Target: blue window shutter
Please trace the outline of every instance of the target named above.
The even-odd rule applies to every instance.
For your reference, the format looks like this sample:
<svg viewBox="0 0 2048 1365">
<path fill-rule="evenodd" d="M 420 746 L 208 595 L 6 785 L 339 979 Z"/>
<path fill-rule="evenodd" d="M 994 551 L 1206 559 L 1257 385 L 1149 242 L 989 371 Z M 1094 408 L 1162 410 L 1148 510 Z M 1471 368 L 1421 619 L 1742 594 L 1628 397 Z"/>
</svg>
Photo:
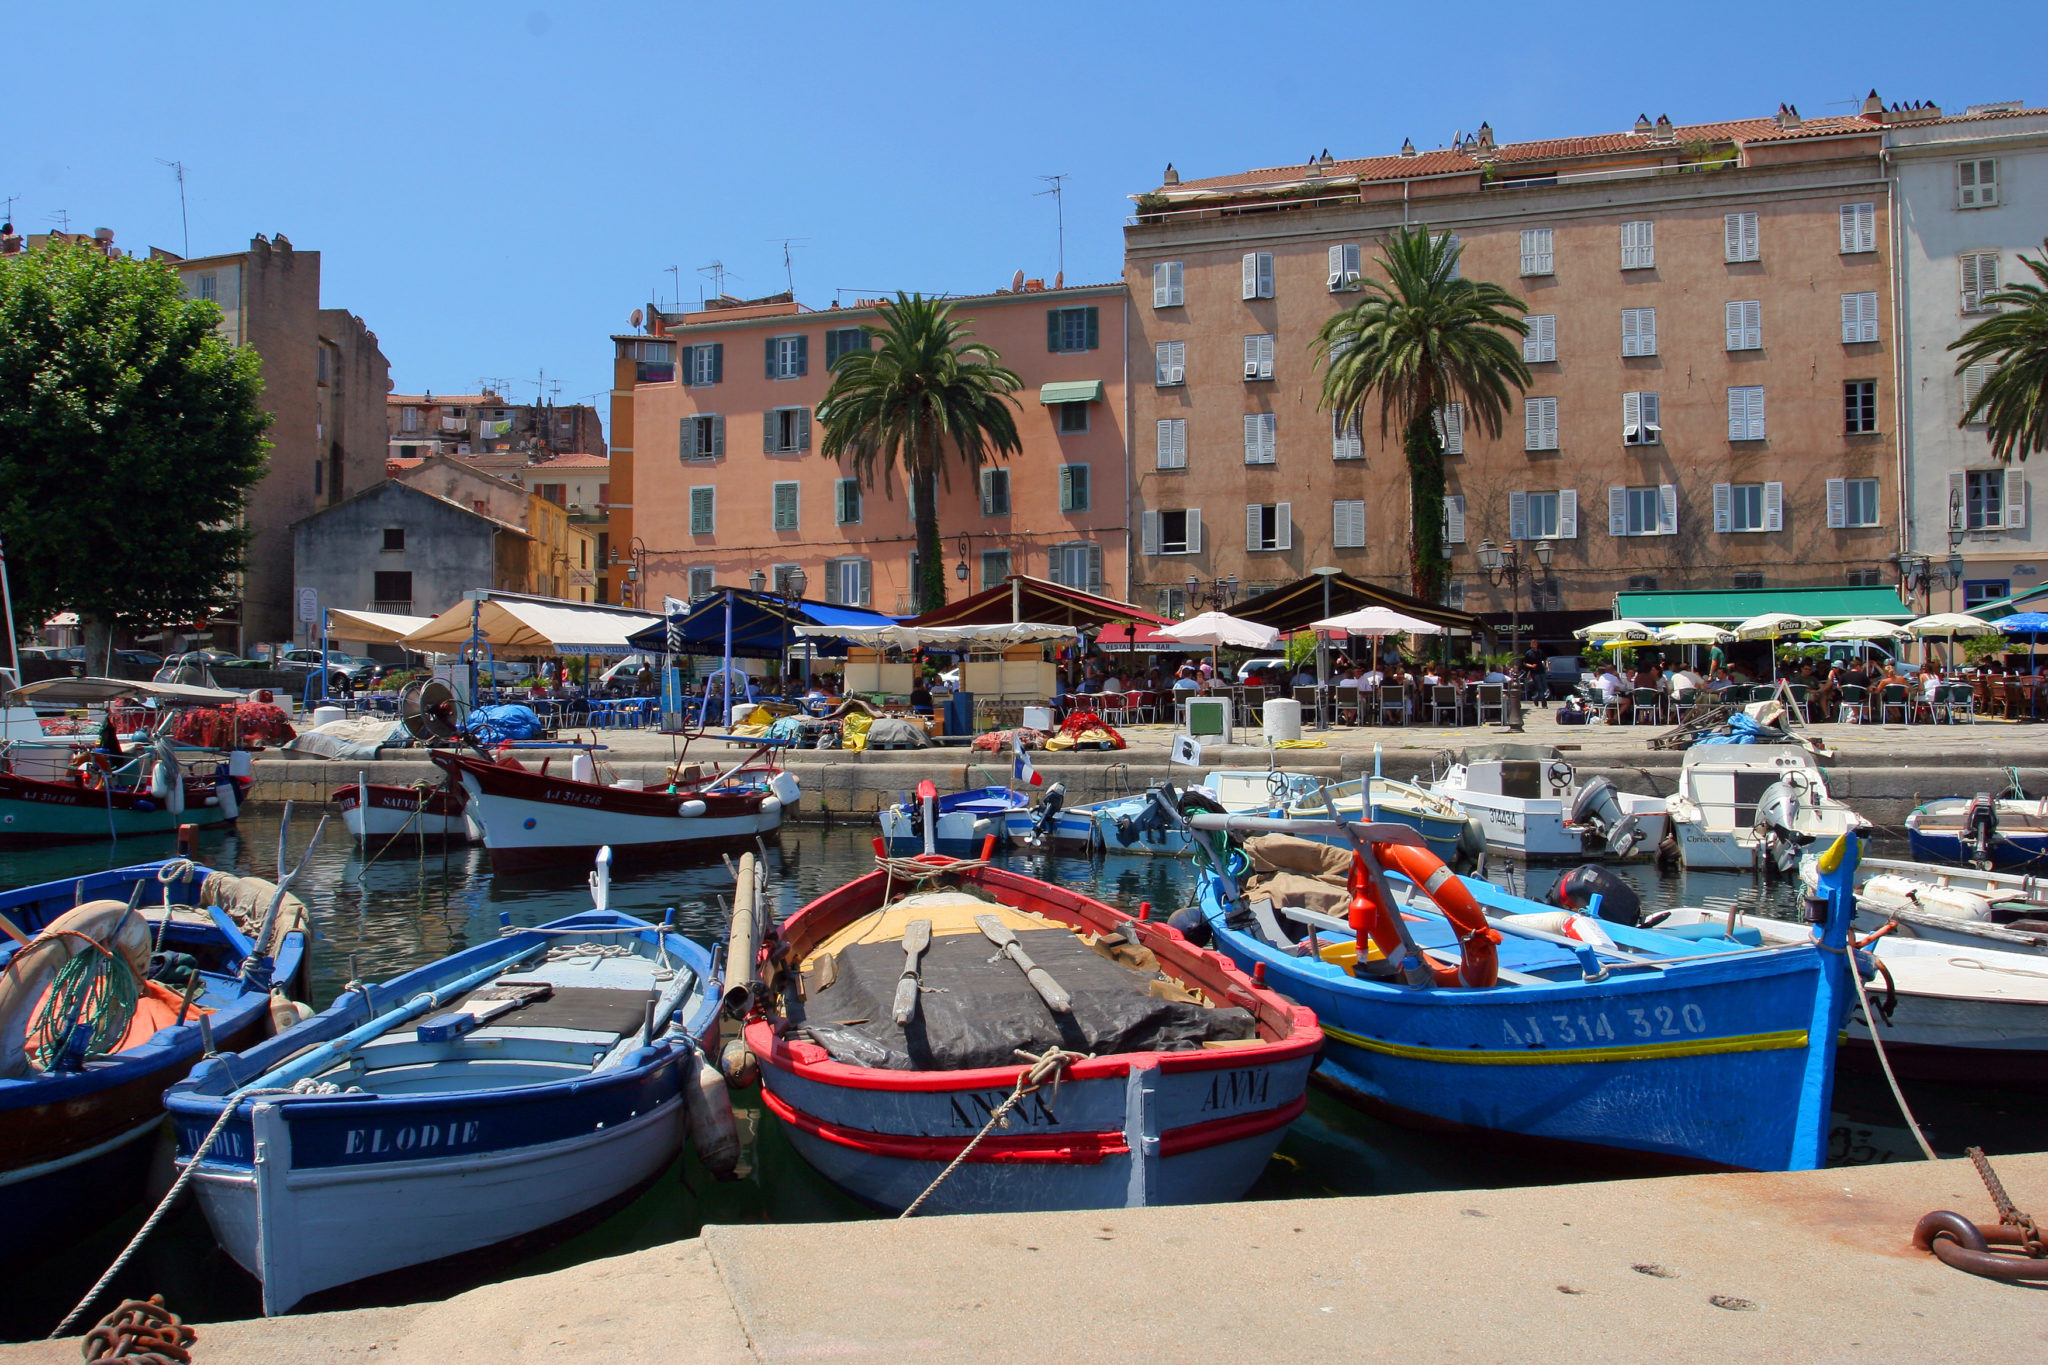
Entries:
<svg viewBox="0 0 2048 1365">
<path fill-rule="evenodd" d="M 1060 309 L 1050 309 L 1047 313 L 1048 334 L 1048 351 L 1057 353 L 1061 348 Z"/>
<path fill-rule="evenodd" d="M 776 377 L 776 338 L 771 336 L 765 339 L 764 346 L 765 350 L 764 373 L 767 378 L 772 379 Z"/>
<path fill-rule="evenodd" d="M 796 374 L 802 376 L 807 374 L 807 364 L 808 336 L 799 334 L 796 338 Z"/>
<path fill-rule="evenodd" d="M 723 382 L 723 343 L 711 343 L 711 376 L 713 384 Z"/>
<path fill-rule="evenodd" d="M 1091 306 L 1086 309 L 1086 338 L 1085 349 L 1093 350 L 1098 348 L 1098 307 Z"/>
</svg>

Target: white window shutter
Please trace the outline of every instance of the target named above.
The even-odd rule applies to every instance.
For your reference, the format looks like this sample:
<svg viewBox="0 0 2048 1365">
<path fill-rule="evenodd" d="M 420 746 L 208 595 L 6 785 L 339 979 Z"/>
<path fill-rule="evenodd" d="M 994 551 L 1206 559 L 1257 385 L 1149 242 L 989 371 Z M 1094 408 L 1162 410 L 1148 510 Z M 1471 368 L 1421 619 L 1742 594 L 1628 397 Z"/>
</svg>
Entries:
<svg viewBox="0 0 2048 1365">
<path fill-rule="evenodd" d="M 1466 520 L 1465 497 L 1461 495 L 1447 495 L 1444 500 L 1445 533 L 1444 538 L 1447 544 L 1455 545 L 1466 543 Z"/>
<path fill-rule="evenodd" d="M 1344 286 L 1345 248 L 1341 245 L 1334 245 L 1328 248 L 1327 258 L 1328 289 L 1332 292 L 1341 291 Z"/>
<path fill-rule="evenodd" d="M 1743 328 L 1745 349 L 1761 349 L 1761 300 L 1745 301 L 1743 308 Z"/>
<path fill-rule="evenodd" d="M 1523 491 L 1510 491 L 1509 496 L 1509 539 L 1520 541 L 1528 538 L 1527 514 L 1527 493 Z"/>
<path fill-rule="evenodd" d="M 1339 500 L 1333 504 L 1333 548 L 1363 548 L 1365 544 L 1365 504 L 1363 500 Z"/>
<path fill-rule="evenodd" d="M 1967 523 L 1966 498 L 1966 474 L 1962 471 L 1951 471 L 1949 475 L 1949 500 L 1948 531 L 1959 531 L 1965 529 Z"/>
<path fill-rule="evenodd" d="M 1753 386 L 1748 390 L 1747 409 L 1748 440 L 1763 440 L 1766 436 L 1765 413 L 1765 391 L 1763 386 Z"/>
<path fill-rule="evenodd" d="M 1783 530 L 1783 482 L 1769 481 L 1764 484 L 1764 530 L 1768 532 Z"/>
<path fill-rule="evenodd" d="M 1654 308 L 1638 309 L 1638 355 L 1648 356 L 1657 354 L 1656 313 Z"/>
<path fill-rule="evenodd" d="M 1847 481 L 1841 478 L 1828 478 L 1826 482 L 1825 496 L 1826 524 L 1831 530 L 1847 527 L 1846 487 Z"/>
<path fill-rule="evenodd" d="M 1275 369 L 1275 337 L 1269 333 L 1258 337 L 1257 354 L 1256 359 L 1260 369 L 1261 379 L 1273 379 Z"/>
<path fill-rule="evenodd" d="M 1678 502 L 1676 485 L 1664 484 L 1659 486 L 1659 517 L 1658 534 L 1663 535 L 1676 535 L 1678 531 Z"/>
<path fill-rule="evenodd" d="M 1747 427 L 1747 405 L 1744 389 L 1731 387 L 1728 391 L 1728 440 L 1737 441 L 1746 439 Z"/>
<path fill-rule="evenodd" d="M 1857 294 L 1844 294 L 1840 296 L 1841 310 L 1841 339 L 1843 343 L 1850 344 L 1858 341 L 1861 325 L 1861 296 Z"/>
<path fill-rule="evenodd" d="M 1867 342 L 1876 342 L 1879 338 L 1878 293 L 1874 291 L 1865 291 L 1862 296 L 1863 325 L 1861 339 Z"/>
<path fill-rule="evenodd" d="M 1637 392 L 1626 392 L 1623 396 L 1623 422 L 1625 443 L 1638 436 L 1641 419 L 1641 394 Z"/>
<path fill-rule="evenodd" d="M 1267 548 L 1264 542 L 1263 529 L 1264 506 L 1260 504 L 1249 504 L 1247 508 L 1247 549 L 1256 551 Z"/>
<path fill-rule="evenodd" d="M 1565 489 L 1558 492 L 1558 539 L 1576 539 L 1578 535 L 1578 497 L 1575 489 Z"/>
<path fill-rule="evenodd" d="M 1144 510 L 1141 514 L 1141 554 L 1148 556 L 1157 556 L 1160 552 L 1159 513 L 1155 510 Z"/>
<path fill-rule="evenodd" d="M 1716 533 L 1729 533 L 1732 527 L 1731 485 L 1726 483 L 1717 483 L 1712 486 L 1714 529 Z"/>
<path fill-rule="evenodd" d="M 1746 261 L 1753 261 L 1760 258 L 1760 224 L 1759 215 L 1755 213 L 1747 213 L 1739 215 L 1741 223 L 1741 254 L 1739 259 Z"/>
<path fill-rule="evenodd" d="M 1622 355 L 1631 356 L 1638 354 L 1638 335 L 1637 311 L 1633 309 L 1622 309 Z"/>
<path fill-rule="evenodd" d="M 1724 306 L 1726 336 L 1725 349 L 1732 350 L 1742 349 L 1743 325 L 1743 304 L 1738 301 L 1730 301 Z"/>
<path fill-rule="evenodd" d="M 1530 450 L 1540 449 L 1542 425 L 1539 400 L 1532 398 L 1525 398 L 1525 449 Z"/>
<path fill-rule="evenodd" d="M 1242 277 L 1242 297 L 1248 301 L 1257 297 L 1258 277 L 1258 253 L 1245 253 L 1241 259 Z"/>
<path fill-rule="evenodd" d="M 1851 204 L 1841 205 L 1839 212 L 1840 224 L 1840 252 L 1849 253 L 1859 250 L 1857 245 L 1858 237 L 1857 228 L 1858 210 L 1859 206 Z"/>
<path fill-rule="evenodd" d="M 1611 536 L 1622 537 L 1627 535 L 1627 523 L 1626 508 L 1627 488 L 1618 486 L 1610 486 L 1608 490 L 1609 531 Z"/>
<path fill-rule="evenodd" d="M 1639 395 L 1640 411 L 1640 420 L 1645 430 L 1645 439 L 1650 442 L 1656 442 L 1661 434 L 1660 396 L 1654 392 L 1644 392 Z"/>
<path fill-rule="evenodd" d="M 1256 253 L 1257 289 L 1257 298 L 1274 298 L 1274 259 L 1272 254 L 1268 252 Z"/>
<path fill-rule="evenodd" d="M 1730 263 L 1741 259 L 1741 249 L 1742 235 L 1740 214 L 1726 214 L 1724 218 L 1724 259 Z"/>
<path fill-rule="evenodd" d="M 1277 414 L 1262 414 L 1260 419 L 1261 437 L 1261 457 L 1263 462 L 1270 464 L 1277 461 Z"/>
<path fill-rule="evenodd" d="M 1245 463 L 1250 464 L 1259 462 L 1260 439 L 1260 414 L 1246 414 L 1243 419 L 1243 450 Z"/>
<path fill-rule="evenodd" d="M 1543 408 L 1544 430 L 1543 428 L 1544 449 L 1557 449 L 1559 445 L 1558 412 L 1558 400 L 1554 398 L 1544 399 Z"/>
<path fill-rule="evenodd" d="M 1155 263 L 1153 277 L 1153 305 L 1156 309 L 1168 306 L 1168 268 L 1166 262 Z"/>
<path fill-rule="evenodd" d="M 1447 455 L 1463 454 L 1463 405 L 1458 403 L 1441 405 L 1436 412 L 1436 422 L 1439 436 L 1443 444 L 1443 453 Z"/>
<path fill-rule="evenodd" d="M 2023 469 L 2010 467 L 2004 471 L 2003 523 L 2006 529 L 2025 529 L 2027 525 L 2027 492 Z"/>
<path fill-rule="evenodd" d="M 1186 512 L 1186 529 L 1188 553 L 1193 554 L 1200 553 L 1202 549 L 1201 516 L 1199 509 L 1190 508 Z"/>
<path fill-rule="evenodd" d="M 1275 522 L 1276 548 L 1280 550 L 1291 550 L 1291 503 L 1282 502 L 1275 505 Z"/>
</svg>

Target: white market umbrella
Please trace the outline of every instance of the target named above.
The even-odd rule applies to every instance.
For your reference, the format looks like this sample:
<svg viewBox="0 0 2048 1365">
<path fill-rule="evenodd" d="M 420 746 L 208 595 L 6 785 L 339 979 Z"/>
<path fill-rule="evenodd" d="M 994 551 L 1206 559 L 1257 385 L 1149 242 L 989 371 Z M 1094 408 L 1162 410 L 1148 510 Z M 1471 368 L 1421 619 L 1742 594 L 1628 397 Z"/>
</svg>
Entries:
<svg viewBox="0 0 2048 1365">
<path fill-rule="evenodd" d="M 1573 632 L 1574 636 L 1580 640 L 1605 642 L 1618 641 L 1642 643 L 1655 639 L 1656 632 L 1648 626 L 1636 621 L 1623 619 L 1606 621 L 1585 627 Z"/>
<path fill-rule="evenodd" d="M 1961 613 L 1933 613 L 1908 622 L 1905 629 L 1923 642 L 1936 638 L 1950 640 L 1950 665 L 1953 666 L 1953 643 L 1955 639 L 2003 633 L 1997 625 L 1977 617 Z M 1923 662 L 1926 654 L 1923 647 Z"/>
<path fill-rule="evenodd" d="M 1912 635 L 1912 631 L 1902 624 L 1867 618 L 1847 621 L 1826 627 L 1819 632 L 1819 637 L 1826 641 L 1849 642 L 1895 639 Z"/>
<path fill-rule="evenodd" d="M 1274 649 L 1280 638 L 1280 632 L 1275 628 L 1214 611 L 1209 611 L 1173 624 L 1154 627 L 1155 632 L 1189 645 L 1208 645 L 1212 651 L 1212 674 L 1217 672 L 1216 651 L 1219 646 L 1227 645 L 1256 651 Z"/>
<path fill-rule="evenodd" d="M 1780 638 L 1793 637 L 1811 631 L 1818 631 L 1823 625 L 1819 619 L 1788 613 L 1766 613 L 1737 624 L 1734 629 L 1737 638 L 1743 640 L 1769 640 L 1771 644 L 1772 674 L 1776 680 L 1776 643 Z"/>
<path fill-rule="evenodd" d="M 1662 628 L 1656 632 L 1655 638 L 1658 643 L 1686 645 L 1707 645 L 1728 643 L 1736 638 L 1734 633 L 1722 627 L 1704 623 L 1678 623 Z"/>
<path fill-rule="evenodd" d="M 1440 625 L 1405 615 L 1382 606 L 1374 606 L 1312 622 L 1311 629 L 1321 633 L 1379 637 L 1406 634 L 1441 634 L 1445 629 Z"/>
</svg>

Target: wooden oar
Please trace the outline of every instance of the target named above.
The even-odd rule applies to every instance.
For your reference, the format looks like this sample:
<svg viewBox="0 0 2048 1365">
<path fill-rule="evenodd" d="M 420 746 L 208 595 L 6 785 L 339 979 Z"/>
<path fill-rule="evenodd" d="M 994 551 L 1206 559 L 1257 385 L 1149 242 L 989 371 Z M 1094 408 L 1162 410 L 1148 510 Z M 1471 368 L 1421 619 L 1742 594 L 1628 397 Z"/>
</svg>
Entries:
<svg viewBox="0 0 2048 1365">
<path fill-rule="evenodd" d="M 1071 996 L 1046 972 L 1037 966 L 1021 947 L 1013 931 L 996 916 L 983 914 L 975 917 L 976 924 L 985 937 L 1001 949 L 1001 953 L 1016 964 L 1049 1008 L 1056 1013 L 1072 1014 Z"/>
<path fill-rule="evenodd" d="M 932 920 L 918 918 L 907 925 L 902 941 L 905 953 L 905 964 L 895 992 L 893 1017 L 897 1025 L 907 1027 L 916 1014 L 920 995 L 920 958 L 930 945 L 932 937 Z"/>
</svg>

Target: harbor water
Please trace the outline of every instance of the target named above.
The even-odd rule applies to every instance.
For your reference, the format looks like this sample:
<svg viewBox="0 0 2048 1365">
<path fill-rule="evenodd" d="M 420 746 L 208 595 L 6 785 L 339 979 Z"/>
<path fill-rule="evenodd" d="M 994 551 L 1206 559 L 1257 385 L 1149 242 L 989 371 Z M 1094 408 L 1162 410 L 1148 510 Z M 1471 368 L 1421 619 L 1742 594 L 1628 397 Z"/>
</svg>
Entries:
<svg viewBox="0 0 2048 1365">
<path fill-rule="evenodd" d="M 582 870 L 541 877 L 494 876 L 483 848 L 418 849 L 396 846 L 366 860 L 334 818 L 320 835 L 297 885 L 319 932 L 311 959 L 311 1005 L 328 1005 L 352 976 L 379 981 L 495 936 L 502 920 L 532 926 L 590 906 Z M 747 1146 L 740 1180 L 720 1183 L 686 1157 L 627 1203 L 546 1239 L 391 1276 L 309 1300 L 300 1310 L 413 1301 L 691 1236 L 705 1223 L 804 1222 L 880 1216 L 822 1181 L 795 1153 L 751 1091 L 734 1096 Z M 1249 1199 L 1294 1198 L 1543 1184 L 1599 1177 L 1610 1172 L 1390 1126 L 1312 1090 L 1308 1112 L 1293 1124 Z M 186 1197 L 116 1280 L 97 1312 L 121 1297 L 163 1292 L 174 1310 L 196 1322 L 260 1314 L 259 1286 L 216 1248 L 203 1217 Z M 140 1206 L 15 1272 L 0 1302 L 0 1341 L 46 1334 L 110 1263 L 149 1211 Z M 1147 901 L 1161 917 L 1187 903 L 1192 864 L 1172 859 L 1053 856 L 999 853 L 1005 865 L 1134 911 Z M 1995 1153 L 2034 1150 L 2048 1101 L 1920 1085 L 1908 1097 L 1944 1155 L 1978 1143 Z M 872 868 L 871 823 L 791 826 L 767 849 L 776 917 Z M 614 877 L 612 907 L 658 920 L 672 906 L 682 931 L 707 943 L 722 938 L 732 877 L 720 863 Z M 1737 874 L 1661 874 L 1645 863 L 1617 869 L 1638 889 L 1645 913 L 1673 905 L 1703 905 L 1791 919 L 1800 912 L 1796 888 Z M 1845 1076 L 1839 1088 L 1830 1150 L 1837 1165 L 1913 1158 L 1911 1138 L 1882 1086 Z M 64 878 L 110 866 L 170 856 L 167 839 L 0 854 L 0 874 L 8 887 Z M 196 860 L 223 869 L 276 877 L 281 808 L 266 805 L 246 812 L 237 830 L 201 832 Z M 1515 892 L 1540 898 L 1563 870 L 1494 861 L 1488 876 Z M 301 806 L 292 819 L 285 859 L 295 863 L 313 837 L 319 811 Z M 170 1179 L 165 1152 L 160 1189 Z"/>
</svg>

